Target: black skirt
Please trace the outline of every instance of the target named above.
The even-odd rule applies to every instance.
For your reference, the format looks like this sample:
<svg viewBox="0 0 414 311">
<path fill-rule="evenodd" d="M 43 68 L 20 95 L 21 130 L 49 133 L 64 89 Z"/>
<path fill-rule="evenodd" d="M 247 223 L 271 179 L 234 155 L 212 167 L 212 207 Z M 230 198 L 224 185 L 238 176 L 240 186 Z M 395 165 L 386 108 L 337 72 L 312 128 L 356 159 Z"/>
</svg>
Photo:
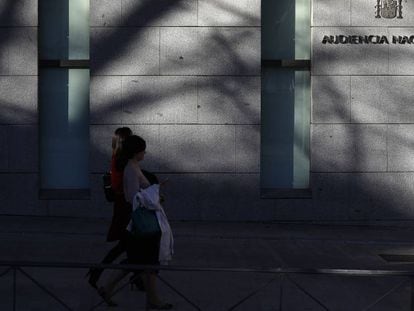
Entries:
<svg viewBox="0 0 414 311">
<path fill-rule="evenodd" d="M 127 249 L 128 263 L 132 264 L 147 265 L 159 265 L 159 252 L 160 244 L 161 232 L 154 235 L 146 236 L 142 236 L 138 237 L 133 235 L 128 231 L 126 238 L 127 240 Z"/>
</svg>

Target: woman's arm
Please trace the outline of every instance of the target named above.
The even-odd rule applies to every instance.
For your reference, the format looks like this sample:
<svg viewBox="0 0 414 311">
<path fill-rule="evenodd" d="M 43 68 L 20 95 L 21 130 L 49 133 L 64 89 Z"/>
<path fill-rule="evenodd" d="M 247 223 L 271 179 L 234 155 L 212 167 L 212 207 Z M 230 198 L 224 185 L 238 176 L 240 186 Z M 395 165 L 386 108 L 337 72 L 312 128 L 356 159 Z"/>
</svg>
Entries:
<svg viewBox="0 0 414 311">
<path fill-rule="evenodd" d="M 150 186 L 150 183 L 143 173 L 139 166 L 137 164 L 137 171 L 139 178 L 140 186 L 143 190 L 144 189 Z"/>
<path fill-rule="evenodd" d="M 133 169 L 129 164 L 125 167 L 123 179 L 124 187 L 124 193 L 126 201 L 132 204 L 135 195 L 140 189 L 140 179 L 138 174 L 137 174 L 135 169 Z"/>
</svg>

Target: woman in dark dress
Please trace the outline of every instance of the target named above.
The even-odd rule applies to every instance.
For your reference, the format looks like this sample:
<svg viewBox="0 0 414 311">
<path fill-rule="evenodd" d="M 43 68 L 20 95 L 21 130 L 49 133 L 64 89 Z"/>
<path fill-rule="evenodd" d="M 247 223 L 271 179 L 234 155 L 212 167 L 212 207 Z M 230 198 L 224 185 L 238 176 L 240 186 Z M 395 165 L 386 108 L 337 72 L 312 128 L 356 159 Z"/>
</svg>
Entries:
<svg viewBox="0 0 414 311">
<path fill-rule="evenodd" d="M 106 264 L 112 263 L 114 261 L 122 254 L 126 251 L 125 229 L 130 220 L 131 212 L 131 207 L 125 200 L 123 192 L 123 172 L 116 167 L 116 158 L 121 154 L 123 141 L 129 136 L 132 135 L 131 129 L 127 127 L 122 127 L 115 130 L 112 140 L 111 180 L 111 186 L 115 194 L 113 209 L 113 215 L 111 225 L 108 232 L 107 239 L 108 242 L 119 241 L 107 254 L 104 258 L 101 263 Z M 97 289 L 97 283 L 104 269 L 95 269 L 90 269 L 88 273 L 89 275 L 89 282 L 91 286 Z"/>
</svg>

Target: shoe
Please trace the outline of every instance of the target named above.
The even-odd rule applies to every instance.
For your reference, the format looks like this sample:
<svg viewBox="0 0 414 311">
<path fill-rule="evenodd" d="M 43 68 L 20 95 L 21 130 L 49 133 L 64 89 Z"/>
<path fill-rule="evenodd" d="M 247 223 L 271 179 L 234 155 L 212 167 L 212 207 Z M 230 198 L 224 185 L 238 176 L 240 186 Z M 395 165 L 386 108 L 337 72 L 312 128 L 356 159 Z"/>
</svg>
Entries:
<svg viewBox="0 0 414 311">
<path fill-rule="evenodd" d="M 90 276 L 89 277 L 88 282 L 93 288 L 98 289 L 97 284 L 98 278 L 99 280 L 99 276 L 96 272 L 96 270 L 91 268 L 87 273 L 85 276 L 86 277 Z"/>
<path fill-rule="evenodd" d="M 130 281 L 130 286 L 131 290 L 134 290 L 134 285 L 138 291 L 146 292 L 145 291 L 145 287 L 142 280 L 140 276 L 136 275 L 134 275 L 130 278 L 129 283 Z"/>
<path fill-rule="evenodd" d="M 171 310 L 173 307 L 173 305 L 169 303 L 154 304 L 150 303 L 147 302 L 146 306 L 146 310 Z"/>
<path fill-rule="evenodd" d="M 101 297 L 106 303 L 109 307 L 115 307 L 119 305 L 113 301 L 110 296 L 105 290 L 103 287 L 101 287 L 98 289 L 98 293 Z"/>
</svg>

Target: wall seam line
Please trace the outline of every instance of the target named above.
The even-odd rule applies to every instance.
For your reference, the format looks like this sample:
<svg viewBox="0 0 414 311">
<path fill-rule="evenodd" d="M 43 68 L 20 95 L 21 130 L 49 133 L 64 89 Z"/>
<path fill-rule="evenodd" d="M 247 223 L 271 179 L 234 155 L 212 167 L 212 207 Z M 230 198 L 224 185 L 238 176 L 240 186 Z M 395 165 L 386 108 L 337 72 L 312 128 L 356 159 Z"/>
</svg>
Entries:
<svg viewBox="0 0 414 311">
<path fill-rule="evenodd" d="M 386 171 L 389 172 L 389 126 L 387 123 L 386 128 Z"/>
<path fill-rule="evenodd" d="M 237 166 L 238 168 L 237 161 L 237 150 L 236 152 L 237 144 L 237 129 L 236 131 L 237 126 L 235 124 L 234 127 L 234 172 L 237 173 Z"/>
<path fill-rule="evenodd" d="M 124 95 L 123 84 L 123 76 L 120 76 L 120 80 L 121 96 L 121 120 L 120 120 L 122 125 L 124 125 L 125 121 L 124 123 L 124 102 L 123 97 L 124 99 L 123 93 Z M 101 125 L 105 125 L 107 124 L 103 124 Z"/>
<path fill-rule="evenodd" d="M 197 27 L 201 26 L 199 24 L 199 0 L 196 0 L 196 15 L 197 23 L 196 21 Z"/>
<path fill-rule="evenodd" d="M 200 111 L 199 106 L 199 81 L 198 77 L 194 77 L 196 82 L 196 123 L 199 124 L 200 122 L 199 109 Z"/>
<path fill-rule="evenodd" d="M 159 68 L 158 75 L 161 76 L 161 29 L 159 26 L 158 30 L 159 28 L 159 59 L 158 57 L 159 64 Z"/>
<path fill-rule="evenodd" d="M 349 96 L 350 104 L 349 102 L 350 107 L 349 112 L 349 119 L 348 119 L 351 124 L 352 124 L 352 106 L 353 108 L 352 103 L 353 103 L 352 92 L 352 76 L 349 76 L 349 94 L 350 98 Z"/>
</svg>

